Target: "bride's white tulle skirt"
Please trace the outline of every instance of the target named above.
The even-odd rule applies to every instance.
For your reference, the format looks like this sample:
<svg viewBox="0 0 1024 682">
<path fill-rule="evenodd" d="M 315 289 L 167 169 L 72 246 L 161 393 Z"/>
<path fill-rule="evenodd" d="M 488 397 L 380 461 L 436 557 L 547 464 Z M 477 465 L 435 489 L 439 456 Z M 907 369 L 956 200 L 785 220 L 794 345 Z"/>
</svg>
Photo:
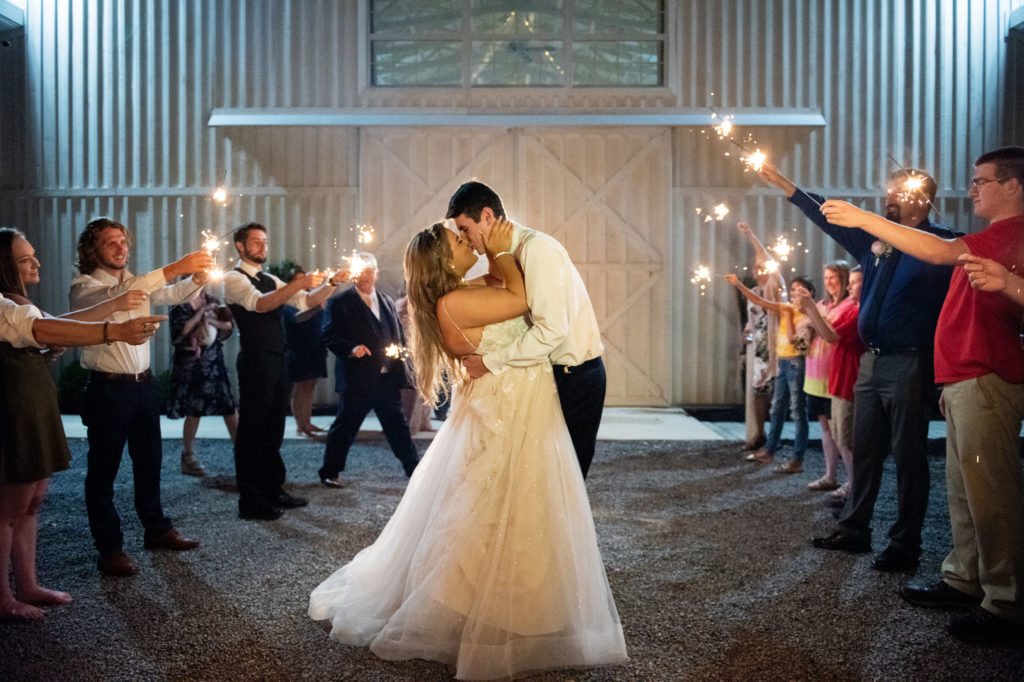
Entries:
<svg viewBox="0 0 1024 682">
<path fill-rule="evenodd" d="M 444 424 L 418 466 L 399 505 L 377 540 L 319 585 L 310 595 L 309 616 L 332 623 L 331 637 L 344 643 L 369 647 L 379 657 L 391 660 L 422 658 L 452 665 L 459 679 L 495 679 L 544 669 L 612 664 L 627 660 L 623 633 L 601 559 L 584 484 L 560 408 L 550 366 L 542 365 L 485 375 L 461 389 Z"/>
</svg>

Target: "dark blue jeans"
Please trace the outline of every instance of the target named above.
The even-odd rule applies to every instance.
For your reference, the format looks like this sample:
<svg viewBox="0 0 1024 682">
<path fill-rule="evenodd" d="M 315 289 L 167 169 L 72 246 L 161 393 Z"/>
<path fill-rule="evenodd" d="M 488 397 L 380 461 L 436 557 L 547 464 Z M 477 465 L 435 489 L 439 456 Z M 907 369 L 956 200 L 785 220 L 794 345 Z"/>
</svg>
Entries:
<svg viewBox="0 0 1024 682">
<path fill-rule="evenodd" d="M 774 391 L 770 413 L 770 431 L 766 447 L 768 453 L 774 455 L 781 446 L 781 437 L 787 409 L 795 425 L 795 435 L 792 459 L 799 462 L 804 460 L 808 439 L 808 422 L 803 388 L 805 371 L 805 358 L 801 356 L 790 358 L 778 358 L 778 371 L 774 384 Z"/>
<path fill-rule="evenodd" d="M 124 383 L 100 378 L 93 374 L 88 383 L 82 417 L 86 426 L 89 445 L 85 491 L 88 518 L 95 545 L 101 554 L 108 554 L 122 549 L 123 541 L 120 519 L 114 503 L 114 484 L 126 442 L 133 469 L 135 510 L 146 532 L 153 535 L 161 534 L 172 527 L 171 521 L 163 514 L 160 497 L 160 471 L 162 456 L 160 425 L 160 400 L 156 383 L 152 378 L 139 383 Z"/>
</svg>

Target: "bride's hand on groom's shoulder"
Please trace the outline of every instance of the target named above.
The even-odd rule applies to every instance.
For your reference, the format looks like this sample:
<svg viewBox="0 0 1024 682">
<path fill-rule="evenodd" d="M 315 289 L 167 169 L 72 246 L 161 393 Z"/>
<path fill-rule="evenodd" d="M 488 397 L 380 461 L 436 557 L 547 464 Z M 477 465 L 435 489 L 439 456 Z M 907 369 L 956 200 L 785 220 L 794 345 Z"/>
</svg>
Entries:
<svg viewBox="0 0 1024 682">
<path fill-rule="evenodd" d="M 513 229 L 512 223 L 503 217 L 498 217 L 492 225 L 489 233 L 485 239 L 485 249 L 488 256 L 492 258 L 496 255 L 511 250 Z"/>
<path fill-rule="evenodd" d="M 483 362 L 481 355 L 477 354 L 462 356 L 462 364 L 472 379 L 478 379 L 490 371 Z"/>
</svg>

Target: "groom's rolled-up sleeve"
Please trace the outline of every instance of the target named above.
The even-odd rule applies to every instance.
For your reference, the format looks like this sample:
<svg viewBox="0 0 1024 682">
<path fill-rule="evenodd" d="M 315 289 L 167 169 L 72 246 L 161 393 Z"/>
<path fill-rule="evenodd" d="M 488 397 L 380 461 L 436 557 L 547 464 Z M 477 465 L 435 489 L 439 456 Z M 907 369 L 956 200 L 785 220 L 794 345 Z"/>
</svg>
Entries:
<svg viewBox="0 0 1024 682">
<path fill-rule="evenodd" d="M 498 350 L 482 355 L 483 363 L 493 374 L 499 374 L 509 367 L 523 367 L 547 362 L 552 351 L 561 345 L 567 337 L 570 327 L 568 296 L 571 284 L 569 274 L 571 266 L 567 253 L 554 239 L 546 235 L 537 235 L 523 243 L 519 255 L 519 260 L 525 279 L 527 304 L 529 308 L 533 326 L 515 342 Z"/>
</svg>

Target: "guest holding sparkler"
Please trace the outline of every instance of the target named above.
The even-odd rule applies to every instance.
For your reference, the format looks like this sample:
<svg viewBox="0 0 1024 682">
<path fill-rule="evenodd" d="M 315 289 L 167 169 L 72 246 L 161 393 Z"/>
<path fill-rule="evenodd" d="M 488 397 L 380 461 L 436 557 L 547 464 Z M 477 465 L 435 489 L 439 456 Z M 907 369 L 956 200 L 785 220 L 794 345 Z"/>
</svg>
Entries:
<svg viewBox="0 0 1024 682">
<path fill-rule="evenodd" d="M 779 320 L 776 351 L 777 363 L 770 417 L 771 421 L 769 435 L 764 447 L 745 458 L 750 461 L 765 465 L 771 464 L 781 445 L 782 430 L 788 408 L 795 427 L 795 437 L 791 459 L 775 468 L 777 473 L 794 474 L 802 472 L 808 437 L 808 423 L 804 390 L 805 355 L 811 339 L 797 337 L 797 330 L 804 316 L 792 303 L 772 300 L 759 296 L 740 282 L 736 275 L 730 273 L 725 278 L 752 303 L 765 309 Z M 801 290 L 813 297 L 815 290 L 813 283 L 805 277 L 794 277 L 789 284 L 789 295 L 792 300 Z"/>
<path fill-rule="evenodd" d="M 830 426 L 831 408 L 828 379 L 833 347 L 813 322 L 809 308 L 814 307 L 819 317 L 824 317 L 827 323 L 851 305 L 848 300 L 849 266 L 845 261 L 836 261 L 825 266 L 823 277 L 826 296 L 815 305 L 813 300 L 802 295 L 793 300 L 805 315 L 804 324 L 811 328 L 811 340 L 806 359 L 804 390 L 806 396 L 809 420 L 816 420 L 820 423 L 825 464 L 825 472 L 822 477 L 808 484 L 808 489 L 816 491 L 830 491 L 838 488 L 837 477 L 839 454 Z"/>
<path fill-rule="evenodd" d="M 373 409 L 392 451 L 401 463 L 407 476 L 411 476 L 419 460 L 401 404 L 401 389 L 410 386 L 401 357 L 389 357 L 385 348 L 394 344 L 404 347 L 406 341 L 393 300 L 386 294 L 376 289 L 378 270 L 376 258 L 371 254 L 363 252 L 353 256 L 350 275 L 355 285 L 328 300 L 323 324 L 323 341 L 344 368 L 345 382 L 344 392 L 339 397 L 339 411 L 328 431 L 323 463 L 318 472 L 322 485 L 339 489 L 343 484 L 340 474 L 345 468 L 348 453 L 367 414 Z"/>
<path fill-rule="evenodd" d="M 1020 343 L 1021 293 L 1006 288 L 1003 272 L 1024 272 L 1024 147 L 1006 147 L 983 154 L 976 161 L 968 195 L 973 199 L 974 214 L 990 223 L 982 232 L 949 239 L 891 222 L 841 201 L 824 202 L 821 211 L 831 223 L 860 229 L 925 262 L 950 265 L 966 261 L 971 269 L 956 268 L 939 318 L 935 341 L 935 377 L 943 386 L 941 403 L 947 423 L 946 456 L 947 496 L 954 547 L 942 563 L 942 580 L 920 587 L 904 586 L 900 595 L 913 604 L 935 608 L 972 609 L 967 614 L 953 618 L 945 628 L 953 637 L 973 643 L 1010 644 L 1020 641 L 1024 626 L 1024 485 L 1020 454 L 1020 435 L 1024 409 L 1024 346 Z M 985 291 L 992 276 L 992 287 L 1001 291 Z"/>
<path fill-rule="evenodd" d="M 770 314 L 766 309 L 747 300 L 747 323 L 743 331 L 745 350 L 745 402 L 746 448 L 754 452 L 767 442 L 764 426 L 769 414 L 774 381 L 777 369 L 776 353 L 778 332 L 778 316 Z M 747 223 L 739 222 L 737 226 L 740 233 L 745 236 L 755 249 L 754 275 L 757 283 L 752 292 L 767 300 L 779 303 L 785 285 L 778 271 L 778 265 L 758 239 L 752 233 Z"/>
<path fill-rule="evenodd" d="M 952 268 L 929 263 L 894 249 L 891 244 L 863 230 L 851 230 L 829 223 L 818 208 L 824 198 L 801 191 L 769 163 L 762 164 L 761 178 L 781 189 L 802 212 L 855 258 L 864 272 L 858 331 L 868 351 L 862 357 L 854 395 L 855 409 L 852 488 L 833 534 L 811 539 L 815 547 L 863 553 L 871 551 L 871 520 L 881 481 L 884 462 L 890 450 L 896 463 L 898 516 L 889 533 L 890 545 L 873 560 L 872 568 L 890 573 L 909 570 L 917 566 L 921 548 L 921 531 L 926 514 L 929 489 L 927 454 L 928 421 L 934 402 L 932 355 L 936 325 Z M 924 171 L 905 169 L 891 174 L 885 201 L 887 219 L 945 238 L 956 237 L 956 233 L 930 222 L 928 217 L 938 184 Z"/>
<path fill-rule="evenodd" d="M 223 354 L 223 341 L 231 335 L 233 328 L 230 312 L 217 298 L 205 292 L 170 310 L 170 321 L 173 349 L 168 418 L 175 419 L 184 417 L 182 440 L 181 472 L 191 476 L 204 476 L 205 471 L 195 456 L 195 440 L 201 416 L 222 416 L 232 441 L 236 438 L 238 415 Z"/>
<path fill-rule="evenodd" d="M 799 295 L 795 302 L 804 313 L 817 334 L 812 346 L 812 355 L 815 343 L 828 344 L 826 373 L 827 381 L 823 382 L 830 404 L 830 411 L 821 422 L 823 447 L 826 465 L 825 475 L 807 486 L 812 490 L 830 490 L 834 492 L 834 499 L 844 500 L 852 477 L 852 410 L 853 387 L 859 365 L 859 357 L 863 350 L 856 329 L 862 278 L 859 268 L 851 273 L 843 260 L 826 267 L 825 276 L 828 298 L 817 304 L 809 296 Z M 847 475 L 847 481 L 840 487 L 837 481 L 838 460 L 841 456 Z M 828 305 L 835 297 L 836 279 L 847 295 L 837 304 Z M 814 415 L 813 410 L 809 410 L 809 419 Z M 805 390 L 810 381 L 805 378 Z"/>
<path fill-rule="evenodd" d="M 181 536 L 164 514 L 160 499 L 160 470 L 163 451 L 160 430 L 161 397 L 150 367 L 149 343 L 133 346 L 117 342 L 84 349 L 81 362 L 90 372 L 82 416 L 89 444 L 85 494 L 89 523 L 99 555 L 97 563 L 99 570 L 107 575 L 128 576 L 138 572 L 135 563 L 124 551 L 120 517 L 114 503 L 114 483 L 126 444 L 133 463 L 136 513 L 145 529 L 144 548 L 189 551 L 200 545 L 196 540 Z M 170 305 L 194 298 L 207 280 L 206 271 L 215 264 L 206 251 L 192 252 L 176 262 L 138 277 L 127 270 L 129 240 L 126 226 L 108 218 L 98 218 L 88 223 L 78 239 L 79 275 L 71 284 L 69 296 L 72 309 L 80 310 L 134 288 L 150 293 L 140 311 L 148 315 L 149 304 Z M 121 310 L 108 316 L 108 321 L 125 321 L 133 313 Z M 177 278 L 192 273 L 190 277 L 175 284 L 167 284 Z"/>
<path fill-rule="evenodd" d="M 57 393 L 46 366 L 48 360 L 63 352 L 63 346 L 99 344 L 114 339 L 136 344 L 144 342 L 155 332 L 164 316 L 143 318 L 113 325 L 99 321 L 115 311 L 135 310 L 146 301 L 145 291 L 129 291 L 94 307 L 64 316 L 71 319 L 46 318 L 27 298 L 27 287 L 39 282 L 39 262 L 31 245 L 20 231 L 0 227 L 0 376 L 4 377 L 0 387 L 0 620 L 35 620 L 45 615 L 39 606 L 69 604 L 71 595 L 40 585 L 36 571 L 37 516 L 53 473 L 67 468 L 70 458 L 57 403 Z M 12 591 L 8 580 L 12 568 L 16 589 Z"/>
<path fill-rule="evenodd" d="M 309 503 L 305 499 L 291 495 L 283 489 L 287 473 L 280 451 L 283 440 L 289 396 L 281 307 L 287 304 L 303 311 L 320 305 L 329 295 L 340 277 L 337 273 L 325 282 L 320 273 L 307 273 L 287 283 L 261 270 L 267 258 L 267 227 L 252 221 L 237 228 L 234 233 L 234 244 L 239 256 L 238 266 L 223 276 L 224 294 L 240 332 L 240 350 L 237 360 L 237 371 L 239 382 L 239 426 L 234 451 L 239 498 L 239 517 L 248 520 L 275 520 L 283 514 L 282 509 L 302 507 Z"/>
<path fill-rule="evenodd" d="M 314 425 L 311 420 L 316 386 L 319 380 L 327 376 L 326 356 L 328 351 L 322 340 L 321 332 L 325 301 L 301 313 L 291 306 L 284 306 L 283 313 L 286 347 L 285 355 L 288 377 L 292 384 L 291 409 L 298 434 L 320 442 L 324 441 L 324 430 Z M 307 274 L 301 266 L 295 265 L 288 274 L 289 281 Z"/>
</svg>

